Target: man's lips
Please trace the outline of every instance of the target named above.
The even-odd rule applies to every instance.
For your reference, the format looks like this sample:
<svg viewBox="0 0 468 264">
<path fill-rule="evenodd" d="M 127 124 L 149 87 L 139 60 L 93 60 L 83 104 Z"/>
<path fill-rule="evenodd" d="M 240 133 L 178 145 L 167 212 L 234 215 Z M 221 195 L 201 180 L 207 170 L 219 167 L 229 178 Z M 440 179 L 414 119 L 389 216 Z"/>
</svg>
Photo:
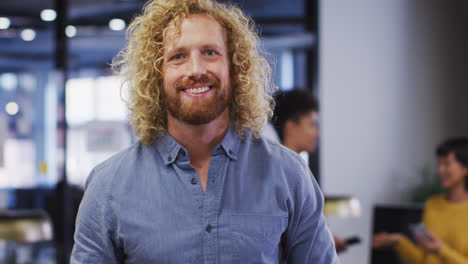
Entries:
<svg viewBox="0 0 468 264">
<path fill-rule="evenodd" d="M 215 86 L 212 84 L 196 84 L 194 85 L 186 86 L 182 88 L 182 91 L 191 94 L 202 94 L 212 89 Z"/>
</svg>

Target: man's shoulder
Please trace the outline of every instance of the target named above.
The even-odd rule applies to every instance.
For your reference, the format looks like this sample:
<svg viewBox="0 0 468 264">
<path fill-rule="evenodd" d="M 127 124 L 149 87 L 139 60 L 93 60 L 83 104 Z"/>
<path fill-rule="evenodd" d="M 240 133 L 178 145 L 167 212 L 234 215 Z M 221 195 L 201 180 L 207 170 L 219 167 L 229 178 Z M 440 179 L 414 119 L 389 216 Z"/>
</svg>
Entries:
<svg viewBox="0 0 468 264">
<path fill-rule="evenodd" d="M 142 143 L 138 142 L 134 144 L 115 154 L 111 156 L 107 159 L 95 166 L 94 170 L 97 171 L 121 166 L 123 162 L 127 161 L 133 158 L 141 148 L 141 144 Z"/>
<path fill-rule="evenodd" d="M 113 182 L 118 181 L 122 181 L 131 174 L 127 172 L 134 171 L 136 166 L 136 161 L 139 160 L 142 155 L 142 151 L 148 146 L 144 146 L 142 143 L 138 142 L 115 154 L 104 161 L 95 166 L 91 172 L 86 182 L 86 189 L 91 183 L 94 184 L 111 186 Z"/>
<path fill-rule="evenodd" d="M 261 137 L 252 139 L 253 143 L 257 146 L 259 150 L 264 152 L 272 161 L 280 161 L 286 163 L 293 163 L 296 165 L 305 165 L 305 162 L 297 153 L 275 141 L 274 141 L 267 137 L 261 136 Z"/>
<path fill-rule="evenodd" d="M 245 158 L 248 165 L 257 168 L 262 167 L 272 180 L 276 182 L 281 182 L 293 190 L 300 189 L 310 193 L 314 193 L 321 196 L 319 187 L 312 174 L 305 160 L 298 154 L 286 147 L 267 138 L 262 137 L 256 138 L 252 137 L 250 140 L 252 146 L 249 150 Z M 246 144 L 246 148 L 250 144 Z"/>
<path fill-rule="evenodd" d="M 299 156 L 298 154 L 286 147 L 277 142 L 273 141 L 268 138 L 264 137 L 260 137 L 256 138 L 252 137 L 251 142 L 252 147 L 250 149 L 251 152 L 250 155 L 254 155 L 256 157 L 262 157 L 261 161 L 266 163 L 265 166 L 268 167 L 275 168 L 276 170 L 284 172 L 290 180 L 294 180 L 296 182 L 301 180 L 295 177 L 302 177 L 306 175 L 310 175 L 310 170 L 307 165 L 304 159 Z"/>
</svg>

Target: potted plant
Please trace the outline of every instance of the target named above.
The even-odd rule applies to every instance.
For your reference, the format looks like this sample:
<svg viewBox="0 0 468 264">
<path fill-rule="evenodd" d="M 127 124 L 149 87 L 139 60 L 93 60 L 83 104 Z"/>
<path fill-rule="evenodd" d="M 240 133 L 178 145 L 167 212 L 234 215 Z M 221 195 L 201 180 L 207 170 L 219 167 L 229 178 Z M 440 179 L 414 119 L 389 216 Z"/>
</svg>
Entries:
<svg viewBox="0 0 468 264">
<path fill-rule="evenodd" d="M 443 188 L 442 190 L 440 179 L 437 173 L 432 171 L 428 165 L 419 170 L 421 171 L 419 173 L 421 179 L 420 184 L 410 190 L 411 201 L 417 203 L 423 203 L 429 198 L 434 195 L 439 194 L 444 192 Z"/>
</svg>

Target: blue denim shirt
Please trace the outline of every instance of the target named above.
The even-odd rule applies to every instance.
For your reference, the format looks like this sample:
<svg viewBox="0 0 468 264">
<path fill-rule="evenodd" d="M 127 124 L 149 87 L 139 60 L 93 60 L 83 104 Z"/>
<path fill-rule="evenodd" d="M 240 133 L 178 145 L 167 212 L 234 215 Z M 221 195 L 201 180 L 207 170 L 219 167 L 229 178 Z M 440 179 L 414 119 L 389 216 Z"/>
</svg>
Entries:
<svg viewBox="0 0 468 264">
<path fill-rule="evenodd" d="M 85 194 L 80 207 L 76 224 L 75 243 L 70 263 L 130 263 L 134 264 L 165 263 L 306 263 L 323 264 L 338 263 L 333 241 L 322 214 L 323 197 L 307 166 L 297 154 L 282 146 L 266 139 L 253 137 L 250 133 L 242 137 L 234 132 L 231 125 L 222 141 L 212 152 L 205 194 L 200 184 L 196 170 L 191 166 L 188 152 L 168 134 L 157 139 L 153 145 L 148 146 L 138 143 L 95 167 L 87 180 Z"/>
</svg>

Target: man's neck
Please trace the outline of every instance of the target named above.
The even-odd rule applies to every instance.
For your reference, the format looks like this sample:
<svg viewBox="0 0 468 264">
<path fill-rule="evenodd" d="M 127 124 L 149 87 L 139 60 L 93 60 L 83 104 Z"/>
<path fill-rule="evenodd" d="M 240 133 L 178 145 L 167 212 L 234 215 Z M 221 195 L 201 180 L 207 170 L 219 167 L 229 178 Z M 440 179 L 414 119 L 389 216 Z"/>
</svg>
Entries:
<svg viewBox="0 0 468 264">
<path fill-rule="evenodd" d="M 229 113 L 227 108 L 221 115 L 209 123 L 201 125 L 192 125 L 179 120 L 168 114 L 168 132 L 175 140 L 189 152 L 191 163 L 195 168 L 201 162 L 208 160 L 209 163 L 209 158 L 214 147 L 220 143 L 226 134 L 229 124 Z"/>
<path fill-rule="evenodd" d="M 297 147 L 292 141 L 285 139 L 284 139 L 282 143 L 282 145 L 283 145 L 288 148 L 299 154 L 302 150 Z"/>
<path fill-rule="evenodd" d="M 181 145 L 189 151 L 190 160 L 190 164 L 194 167 L 198 174 L 203 190 L 206 191 L 206 186 L 207 182 L 209 165 L 212 151 L 213 151 L 214 147 L 220 143 L 226 134 L 229 124 L 229 113 L 227 108 L 221 115 L 214 120 L 206 124 L 200 125 L 192 125 L 174 118 L 172 115 L 168 114 L 168 133 Z"/>
</svg>

